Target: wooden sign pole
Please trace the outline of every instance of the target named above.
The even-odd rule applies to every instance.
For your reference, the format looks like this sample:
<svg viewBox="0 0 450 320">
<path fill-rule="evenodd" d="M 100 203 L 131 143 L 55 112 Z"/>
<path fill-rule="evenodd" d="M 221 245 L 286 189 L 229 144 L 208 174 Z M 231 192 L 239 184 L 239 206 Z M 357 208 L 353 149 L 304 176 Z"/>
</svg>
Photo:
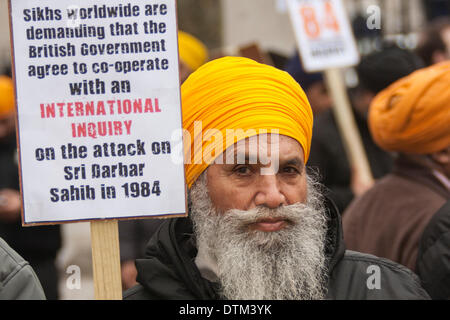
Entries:
<svg viewBox="0 0 450 320">
<path fill-rule="evenodd" d="M 90 225 L 91 229 L 91 237 L 92 253 L 95 299 L 100 300 L 122 300 L 122 290 L 121 277 L 120 260 L 118 222 L 117 220 L 100 220 L 98 221 L 91 221 Z"/>
<path fill-rule="evenodd" d="M 362 183 L 369 184 L 373 183 L 373 178 L 370 167 L 357 126 L 356 125 L 353 115 L 342 75 L 338 68 L 324 70 L 327 85 L 334 102 L 333 112 L 334 112 L 337 123 L 351 167 L 358 172 L 358 173 Z"/>
</svg>

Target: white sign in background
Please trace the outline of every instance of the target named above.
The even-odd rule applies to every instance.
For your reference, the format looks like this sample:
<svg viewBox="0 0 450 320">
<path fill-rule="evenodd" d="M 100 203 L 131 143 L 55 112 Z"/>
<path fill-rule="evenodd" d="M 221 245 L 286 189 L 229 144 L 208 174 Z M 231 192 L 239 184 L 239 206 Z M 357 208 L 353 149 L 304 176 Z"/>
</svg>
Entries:
<svg viewBox="0 0 450 320">
<path fill-rule="evenodd" d="M 299 50 L 303 65 L 305 70 L 310 72 L 321 71 L 328 69 L 353 66 L 359 62 L 359 55 L 348 18 L 341 0 L 287 0 L 289 12 L 295 33 Z"/>
<path fill-rule="evenodd" d="M 22 188 L 24 207 L 23 224 L 50 223 L 79 220 L 185 214 L 185 184 L 183 163 L 171 162 L 171 152 L 175 147 L 171 137 L 173 132 L 182 128 L 178 67 L 177 29 L 175 0 L 141 1 L 128 1 L 12 0 L 10 4 L 14 55 Z"/>
</svg>

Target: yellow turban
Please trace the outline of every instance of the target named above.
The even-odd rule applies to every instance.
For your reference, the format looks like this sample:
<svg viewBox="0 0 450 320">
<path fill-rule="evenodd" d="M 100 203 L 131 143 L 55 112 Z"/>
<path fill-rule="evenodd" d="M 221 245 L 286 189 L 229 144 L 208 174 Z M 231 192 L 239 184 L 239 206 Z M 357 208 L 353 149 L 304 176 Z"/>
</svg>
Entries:
<svg viewBox="0 0 450 320">
<path fill-rule="evenodd" d="M 178 34 L 178 38 L 179 52 L 180 58 L 188 67 L 194 71 L 208 60 L 208 53 L 207 49 L 203 43 L 199 40 L 193 36 L 189 34 L 179 30 Z"/>
<path fill-rule="evenodd" d="M 369 114 L 369 126 L 375 142 L 385 150 L 416 154 L 428 154 L 442 150 L 450 145 L 450 62 L 443 62 L 417 71 L 395 82 L 376 96 L 371 104 Z"/>
<path fill-rule="evenodd" d="M 202 159 L 207 150 L 213 150 L 219 144 L 222 148 L 221 153 L 235 143 L 234 139 L 225 139 L 227 129 L 235 130 L 237 142 L 253 135 L 266 132 L 273 133 L 274 128 L 279 134 L 291 137 L 298 141 L 303 148 L 305 163 L 308 159 L 312 134 L 313 116 L 311 108 L 304 92 L 298 83 L 287 73 L 270 66 L 258 63 L 250 59 L 237 57 L 225 57 L 207 63 L 191 74 L 181 87 L 183 118 L 183 128 L 189 132 L 191 140 L 185 145 L 186 177 L 189 188 L 211 162 L 199 161 L 195 159 Z M 208 129 L 217 129 L 222 135 L 224 140 L 218 141 L 206 133 Z M 201 122 L 203 137 L 195 136 L 194 122 Z M 245 135 L 244 132 L 250 133 L 253 129 L 254 134 Z"/>
<path fill-rule="evenodd" d="M 9 77 L 5 76 L 0 76 L 0 119 L 2 119 L 11 114 L 14 110 L 14 89 L 12 80 Z"/>
</svg>

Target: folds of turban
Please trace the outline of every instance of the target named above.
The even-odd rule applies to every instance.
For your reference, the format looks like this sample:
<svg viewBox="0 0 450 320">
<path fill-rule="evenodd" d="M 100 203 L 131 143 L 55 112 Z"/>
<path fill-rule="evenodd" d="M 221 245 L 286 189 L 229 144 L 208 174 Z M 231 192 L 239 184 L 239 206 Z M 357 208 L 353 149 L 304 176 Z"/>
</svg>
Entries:
<svg viewBox="0 0 450 320">
<path fill-rule="evenodd" d="M 193 72 L 208 60 L 208 51 L 205 45 L 199 40 L 193 36 L 189 34 L 182 31 L 178 31 L 178 38 L 179 52 L 180 58 Z"/>
<path fill-rule="evenodd" d="M 304 92 L 300 86 L 288 73 L 267 65 L 261 64 L 247 58 L 233 57 L 224 57 L 207 63 L 194 72 L 183 84 L 181 88 L 183 119 L 183 127 L 190 135 L 190 141 L 185 143 L 186 179 L 189 188 L 210 163 L 203 161 L 199 163 L 196 159 L 202 158 L 202 152 L 213 149 L 219 144 L 222 152 L 235 143 L 234 139 L 226 139 L 226 130 L 235 130 L 236 136 L 236 142 L 251 136 L 245 134 L 253 131 L 254 135 L 265 133 L 277 133 L 288 136 L 298 141 L 303 148 L 305 164 L 309 155 L 313 122 L 313 116 L 310 105 Z M 213 129 L 221 133 L 223 140 L 219 141 L 207 134 L 208 129 Z M 197 136 L 200 130 L 194 131 L 195 123 L 201 123 L 203 137 Z M 240 128 L 242 132 L 238 134 Z"/>
<path fill-rule="evenodd" d="M 444 62 L 417 71 L 395 82 L 376 96 L 371 104 L 369 114 L 369 127 L 375 142 L 382 148 L 386 150 L 414 154 L 428 154 L 442 150 L 450 145 L 450 62 Z"/>
<path fill-rule="evenodd" d="M 14 110 L 14 90 L 13 83 L 12 79 L 6 76 L 0 76 L 0 119 L 2 119 L 11 114 Z"/>
</svg>

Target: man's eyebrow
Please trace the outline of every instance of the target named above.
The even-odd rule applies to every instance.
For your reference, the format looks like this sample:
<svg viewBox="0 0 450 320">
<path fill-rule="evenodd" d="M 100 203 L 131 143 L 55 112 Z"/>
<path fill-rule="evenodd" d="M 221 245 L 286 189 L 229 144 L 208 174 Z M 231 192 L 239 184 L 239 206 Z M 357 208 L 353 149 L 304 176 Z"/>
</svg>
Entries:
<svg viewBox="0 0 450 320">
<path fill-rule="evenodd" d="M 304 165 L 303 161 L 298 157 L 294 157 L 286 160 L 281 160 L 280 158 L 280 165 L 286 166 L 289 165 L 293 165 L 299 167 L 301 169 L 303 169 Z"/>
</svg>

